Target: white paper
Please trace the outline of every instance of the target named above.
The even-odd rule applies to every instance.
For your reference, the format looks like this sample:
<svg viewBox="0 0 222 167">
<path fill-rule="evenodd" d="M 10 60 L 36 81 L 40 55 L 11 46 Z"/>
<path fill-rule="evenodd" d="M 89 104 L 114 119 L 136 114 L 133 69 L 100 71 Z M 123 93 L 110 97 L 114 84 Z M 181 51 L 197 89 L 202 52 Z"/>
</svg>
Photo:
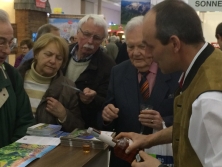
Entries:
<svg viewBox="0 0 222 167">
<path fill-rule="evenodd" d="M 60 144 L 60 138 L 48 137 L 32 136 L 24 136 L 24 137 L 16 141 L 16 142 L 21 143 L 30 144 L 45 145 L 49 145 L 56 146 Z"/>
<path fill-rule="evenodd" d="M 101 131 L 100 130 L 101 134 L 106 134 L 104 135 L 110 136 L 114 133 L 113 132 L 107 131 Z M 95 137 L 94 136 L 93 140 L 96 140 L 101 141 Z"/>
</svg>

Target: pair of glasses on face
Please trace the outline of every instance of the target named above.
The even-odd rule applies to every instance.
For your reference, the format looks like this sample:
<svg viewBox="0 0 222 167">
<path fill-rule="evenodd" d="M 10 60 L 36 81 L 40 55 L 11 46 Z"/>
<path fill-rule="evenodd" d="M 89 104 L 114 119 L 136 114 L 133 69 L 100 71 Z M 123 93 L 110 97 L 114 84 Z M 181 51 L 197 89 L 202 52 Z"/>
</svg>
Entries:
<svg viewBox="0 0 222 167">
<path fill-rule="evenodd" d="M 13 50 L 13 49 L 16 45 L 15 41 L 14 43 L 15 39 L 16 38 L 14 38 L 9 41 L 5 38 L 4 37 L 0 37 L 0 48 L 5 49 L 8 47 L 11 49 L 9 50 Z"/>
<path fill-rule="evenodd" d="M 84 38 L 86 39 L 90 39 L 92 36 L 93 41 L 97 42 L 98 43 L 102 41 L 103 39 L 103 38 L 97 35 L 94 35 L 88 32 L 83 31 L 80 27 L 81 34 L 82 33 Z"/>
<path fill-rule="evenodd" d="M 28 47 L 24 47 L 20 46 L 21 51 L 22 50 L 24 50 L 28 49 Z"/>
</svg>

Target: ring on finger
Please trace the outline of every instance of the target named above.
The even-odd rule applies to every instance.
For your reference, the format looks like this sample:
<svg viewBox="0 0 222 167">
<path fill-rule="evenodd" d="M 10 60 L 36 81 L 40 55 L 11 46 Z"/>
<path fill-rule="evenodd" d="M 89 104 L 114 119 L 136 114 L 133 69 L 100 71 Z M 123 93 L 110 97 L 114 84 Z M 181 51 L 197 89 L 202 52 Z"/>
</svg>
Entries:
<svg viewBox="0 0 222 167">
<path fill-rule="evenodd" d="M 154 121 L 155 120 L 151 120 L 152 125 Z"/>
</svg>

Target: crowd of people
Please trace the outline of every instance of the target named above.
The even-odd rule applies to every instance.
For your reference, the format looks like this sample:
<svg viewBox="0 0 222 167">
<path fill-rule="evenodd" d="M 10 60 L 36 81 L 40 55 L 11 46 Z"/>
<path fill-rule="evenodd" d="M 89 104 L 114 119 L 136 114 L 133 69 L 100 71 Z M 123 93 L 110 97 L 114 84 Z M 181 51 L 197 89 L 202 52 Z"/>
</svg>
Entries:
<svg viewBox="0 0 222 167">
<path fill-rule="evenodd" d="M 116 139 L 124 137 L 132 139 L 133 143 L 126 150 L 126 154 L 136 149 L 143 149 L 162 144 L 172 143 L 173 149 L 174 165 L 178 167 L 214 167 L 222 165 L 221 147 L 221 139 L 222 116 L 220 112 L 222 105 L 222 81 L 220 64 L 222 63 L 222 52 L 205 41 L 200 20 L 194 9 L 182 1 L 174 1 L 166 0 L 154 6 L 145 16 L 138 16 L 131 19 L 125 26 L 125 43 L 118 46 L 116 37 L 111 36 L 105 50 L 101 45 L 108 35 L 106 21 L 101 16 L 94 14 L 85 15 L 78 23 L 77 34 L 69 39 L 71 44 L 61 37 L 58 28 L 50 24 L 45 24 L 38 29 L 38 37 L 34 43 L 29 39 L 22 40 L 20 46 L 22 53 L 16 60 L 15 69 L 5 61 L 14 45 L 13 40 L 13 30 L 6 12 L 0 9 L 0 118 L 0 148 L 10 144 L 25 135 L 28 127 L 38 123 L 60 124 L 64 132 L 70 132 L 77 128 L 85 128 L 92 127 L 102 130 L 115 131 L 117 134 Z M 143 151 L 139 152 L 142 162 L 134 160 L 131 164 L 117 157 L 111 148 L 110 167 L 162 167 L 166 166 Z M 222 49 L 222 22 L 216 28 L 215 36 Z M 70 86 L 79 88 L 82 92 L 71 89 Z"/>
</svg>

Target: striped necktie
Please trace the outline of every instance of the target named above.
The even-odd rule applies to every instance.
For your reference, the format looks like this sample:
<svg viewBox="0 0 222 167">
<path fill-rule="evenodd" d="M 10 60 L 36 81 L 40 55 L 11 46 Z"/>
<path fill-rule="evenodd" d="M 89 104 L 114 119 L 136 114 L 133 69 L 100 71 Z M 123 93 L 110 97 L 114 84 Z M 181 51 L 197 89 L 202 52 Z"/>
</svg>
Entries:
<svg viewBox="0 0 222 167">
<path fill-rule="evenodd" d="M 142 73 L 141 71 L 141 75 L 142 75 L 140 83 L 139 82 L 140 90 L 141 94 L 144 100 L 148 99 L 149 97 L 149 85 L 148 81 L 146 77 L 148 74 L 148 72 L 144 72 Z"/>
</svg>

